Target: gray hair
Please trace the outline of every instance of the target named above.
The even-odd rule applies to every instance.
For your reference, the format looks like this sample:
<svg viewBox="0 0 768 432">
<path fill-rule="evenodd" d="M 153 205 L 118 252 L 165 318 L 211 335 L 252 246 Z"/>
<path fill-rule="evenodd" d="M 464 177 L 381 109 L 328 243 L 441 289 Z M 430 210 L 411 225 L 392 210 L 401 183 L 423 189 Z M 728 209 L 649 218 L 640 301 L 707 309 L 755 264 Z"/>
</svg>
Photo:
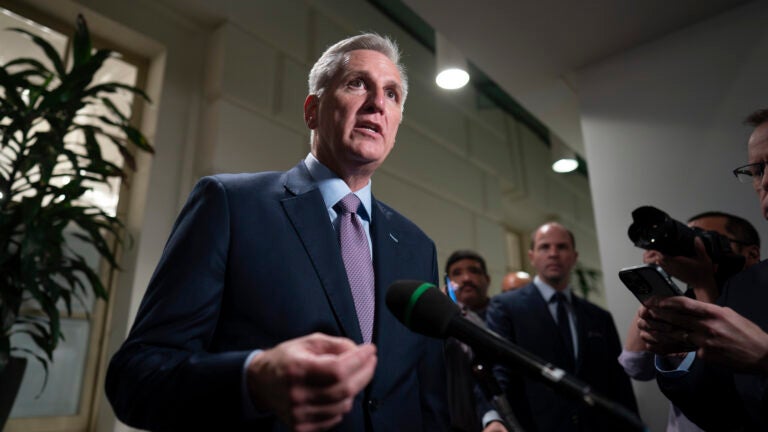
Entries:
<svg viewBox="0 0 768 432">
<path fill-rule="evenodd" d="M 320 57 L 313 66 L 310 72 L 308 81 L 309 93 L 321 97 L 334 77 L 341 67 L 345 58 L 345 54 L 355 50 L 372 50 L 382 53 L 392 61 L 397 67 L 401 77 L 402 93 L 401 109 L 403 109 L 408 91 L 408 81 L 404 66 L 400 62 L 400 51 L 397 43 L 388 37 L 373 33 L 364 33 L 340 41 L 329 47 Z"/>
</svg>

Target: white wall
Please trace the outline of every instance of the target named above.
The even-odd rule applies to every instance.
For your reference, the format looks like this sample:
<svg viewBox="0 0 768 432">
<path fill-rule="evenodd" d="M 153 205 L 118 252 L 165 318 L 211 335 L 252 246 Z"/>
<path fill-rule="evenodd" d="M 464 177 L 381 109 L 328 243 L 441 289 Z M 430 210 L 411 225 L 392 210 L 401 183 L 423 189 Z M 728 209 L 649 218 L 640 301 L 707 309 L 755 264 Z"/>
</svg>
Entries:
<svg viewBox="0 0 768 432">
<path fill-rule="evenodd" d="M 768 28 L 768 2 L 756 2 L 648 44 L 581 71 L 577 84 L 582 107 L 582 120 L 599 243 L 607 290 L 607 302 L 621 330 L 626 329 L 638 304 L 619 281 L 616 272 L 622 267 L 641 263 L 641 251 L 632 246 L 626 235 L 631 210 L 641 205 L 654 205 L 680 220 L 705 210 L 722 210 L 747 218 L 757 227 L 764 241 L 768 240 L 767 224 L 760 218 L 758 204 L 750 185 L 738 183 L 731 173 L 732 168 L 746 163 L 746 142 L 751 129 L 740 124 L 746 115 L 756 109 L 768 107 Z M 644 419 L 657 431 L 662 431 L 666 418 L 666 404 L 654 382 L 636 387 Z"/>
</svg>

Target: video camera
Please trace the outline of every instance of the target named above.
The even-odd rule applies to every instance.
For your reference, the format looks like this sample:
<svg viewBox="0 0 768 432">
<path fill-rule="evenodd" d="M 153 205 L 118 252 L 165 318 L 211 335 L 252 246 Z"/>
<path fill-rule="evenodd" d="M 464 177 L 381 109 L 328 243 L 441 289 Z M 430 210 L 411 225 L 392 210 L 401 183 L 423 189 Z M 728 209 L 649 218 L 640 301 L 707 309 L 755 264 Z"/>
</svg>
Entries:
<svg viewBox="0 0 768 432">
<path fill-rule="evenodd" d="M 720 283 L 743 269 L 745 258 L 733 252 L 730 246 L 730 239 L 718 233 L 690 227 L 672 218 L 663 211 L 651 206 L 641 206 L 632 212 L 633 221 L 628 230 L 629 237 L 636 246 L 648 250 L 656 250 L 665 255 L 695 257 L 694 239 L 698 237 L 702 239 L 706 251 L 713 263 L 718 264 L 716 277 Z"/>
</svg>

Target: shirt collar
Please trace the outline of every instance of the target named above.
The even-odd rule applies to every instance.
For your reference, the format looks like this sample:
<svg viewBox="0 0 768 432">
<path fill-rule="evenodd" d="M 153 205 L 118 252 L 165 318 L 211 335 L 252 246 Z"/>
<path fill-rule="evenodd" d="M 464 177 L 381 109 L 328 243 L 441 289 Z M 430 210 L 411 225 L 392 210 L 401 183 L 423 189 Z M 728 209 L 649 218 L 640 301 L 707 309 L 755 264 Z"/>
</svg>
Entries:
<svg viewBox="0 0 768 432">
<path fill-rule="evenodd" d="M 557 291 L 552 287 L 541 279 L 537 274 L 534 278 L 534 285 L 548 304 Z M 569 303 L 572 303 L 572 298 L 571 287 L 569 284 L 562 292 L 566 297 Z"/>
<path fill-rule="evenodd" d="M 304 160 L 305 165 L 318 188 L 322 196 L 327 209 L 331 212 L 334 205 L 342 198 L 352 191 L 347 184 L 327 167 L 322 164 L 310 151 Z M 370 179 L 366 186 L 355 192 L 366 211 L 366 215 L 357 214 L 362 218 L 366 219 L 370 222 L 372 218 L 371 205 L 372 201 L 371 192 L 371 183 Z"/>
</svg>

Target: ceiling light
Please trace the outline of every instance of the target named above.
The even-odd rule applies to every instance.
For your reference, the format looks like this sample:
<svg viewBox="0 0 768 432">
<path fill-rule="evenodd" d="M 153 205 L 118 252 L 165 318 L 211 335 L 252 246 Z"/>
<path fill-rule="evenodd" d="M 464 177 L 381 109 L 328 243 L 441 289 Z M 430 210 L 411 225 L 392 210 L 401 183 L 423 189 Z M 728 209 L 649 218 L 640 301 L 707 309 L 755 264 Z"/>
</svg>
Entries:
<svg viewBox="0 0 768 432">
<path fill-rule="evenodd" d="M 435 81 L 441 88 L 453 90 L 464 87 L 469 81 L 468 69 L 466 60 L 461 53 L 440 34 L 435 32 L 436 46 L 436 51 L 437 73 Z"/>
<path fill-rule="evenodd" d="M 564 144 L 560 139 L 555 136 L 551 136 L 550 139 L 551 143 L 552 161 L 552 171 L 559 173 L 568 173 L 576 170 L 579 166 L 579 164 L 576 153 Z"/>
<path fill-rule="evenodd" d="M 564 158 L 556 161 L 552 164 L 552 168 L 554 172 L 561 173 L 566 173 L 574 171 L 578 168 L 578 160 L 571 158 Z"/>
</svg>

